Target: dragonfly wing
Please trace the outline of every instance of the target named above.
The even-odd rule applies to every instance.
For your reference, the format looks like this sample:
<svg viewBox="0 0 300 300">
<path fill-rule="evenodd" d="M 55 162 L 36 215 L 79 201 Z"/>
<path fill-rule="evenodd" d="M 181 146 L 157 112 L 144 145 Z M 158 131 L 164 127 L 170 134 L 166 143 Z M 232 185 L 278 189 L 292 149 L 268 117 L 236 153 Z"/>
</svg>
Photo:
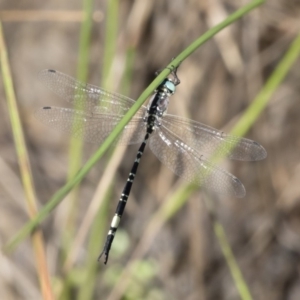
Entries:
<svg viewBox="0 0 300 300">
<path fill-rule="evenodd" d="M 150 139 L 150 147 L 153 152 L 158 158 L 162 162 L 176 174 L 189 182 L 194 183 L 221 194 L 226 194 L 230 196 L 243 197 L 245 196 L 245 189 L 240 180 L 231 174 L 207 161 L 205 158 L 186 144 L 177 136 L 167 128 L 163 126 L 156 130 L 156 131 Z"/>
<path fill-rule="evenodd" d="M 119 94 L 107 91 L 99 87 L 83 83 L 73 78 L 58 71 L 46 69 L 40 72 L 39 75 L 40 80 L 53 92 L 67 101 L 80 106 L 80 109 L 86 110 L 97 113 L 107 113 L 119 115 L 124 115 L 135 102 L 134 100 Z M 144 105 L 141 109 L 141 115 L 147 109 Z"/>
<path fill-rule="evenodd" d="M 111 132 L 120 120 L 121 120 L 122 116 L 109 114 L 94 114 L 78 110 L 59 107 L 44 107 L 35 111 L 35 116 L 43 123 L 48 126 L 67 133 L 75 137 L 80 138 L 82 137 L 85 141 L 92 143 L 101 144 Z M 125 127 L 118 139 L 119 144 L 133 144 L 142 142 L 145 134 L 145 124 L 142 118 L 134 117 Z"/>
<path fill-rule="evenodd" d="M 213 128 L 198 122 L 188 119 L 168 114 L 162 119 L 162 124 L 176 134 L 180 138 L 197 151 L 209 155 L 218 154 L 227 156 L 231 159 L 250 161 L 255 161 L 264 159 L 267 155 L 266 150 L 259 144 L 255 141 L 226 134 Z"/>
</svg>

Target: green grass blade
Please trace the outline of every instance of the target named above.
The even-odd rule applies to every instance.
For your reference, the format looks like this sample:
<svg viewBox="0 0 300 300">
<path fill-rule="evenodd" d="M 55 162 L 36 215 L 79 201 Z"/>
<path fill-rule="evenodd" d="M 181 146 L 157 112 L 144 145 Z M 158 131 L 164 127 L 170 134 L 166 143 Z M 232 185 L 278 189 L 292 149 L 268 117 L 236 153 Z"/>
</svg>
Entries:
<svg viewBox="0 0 300 300">
<path fill-rule="evenodd" d="M 2 76 L 7 100 L 7 104 L 12 128 L 14 141 L 21 173 L 22 182 L 25 194 L 26 203 L 28 212 L 31 218 L 34 218 L 37 213 L 37 203 L 35 190 L 31 170 L 28 153 L 26 146 L 25 140 L 14 90 L 13 83 L 5 41 L 2 28 L 2 24 L 0 21 L 0 60 Z M 41 231 L 36 231 L 32 236 L 32 243 L 37 267 L 37 271 L 40 283 L 43 299 L 47 299 L 49 300 L 54 299 L 54 295 L 52 289 L 50 281 L 50 277 L 47 265 L 43 236 Z"/>
<path fill-rule="evenodd" d="M 119 9 L 118 11 L 119 0 L 107 0 L 106 22 L 105 33 L 104 52 L 103 59 L 102 82 L 101 86 L 109 90 L 113 88 L 114 86 L 113 78 L 111 70 L 112 65 L 114 57 L 115 57 L 117 37 L 118 23 Z"/>
<path fill-rule="evenodd" d="M 300 34 L 294 40 L 274 71 L 269 78 L 264 86 L 255 98 L 252 103 L 247 110 L 240 119 L 230 133 L 232 134 L 240 136 L 244 135 L 250 128 L 264 109 L 279 86 L 285 78 L 295 62 L 298 59 L 300 51 Z"/>
<path fill-rule="evenodd" d="M 221 247 L 222 253 L 225 258 L 236 287 L 242 300 L 251 300 L 253 299 L 251 295 L 250 291 L 244 279 L 241 271 L 238 265 L 227 238 L 225 231 L 221 223 L 219 223 L 216 219 L 213 223 L 214 231 L 217 238 Z"/>
<path fill-rule="evenodd" d="M 89 59 L 91 35 L 93 22 L 92 17 L 94 0 L 83 0 L 83 8 L 84 18 L 80 28 L 79 49 L 77 67 L 77 79 L 82 82 L 87 82 L 89 63 Z M 79 185 L 76 185 L 72 190 L 68 198 L 67 197 L 68 210 L 65 217 L 66 221 L 65 229 L 63 230 L 62 241 L 62 259 L 65 263 L 66 255 L 70 252 L 71 244 L 74 238 L 75 231 L 78 212 Z M 82 163 L 83 145 L 83 136 L 76 138 L 72 137 L 70 140 L 69 149 L 69 157 L 68 180 L 74 177 L 80 168 Z M 72 274 L 72 270 L 68 270 L 62 280 L 64 295 L 70 295 L 75 284 L 69 280 L 69 276 Z M 75 103 L 74 108 L 78 110 L 85 110 L 84 104 L 80 103 Z M 76 123 L 74 120 L 73 127 L 74 131 L 83 125 L 78 119 Z"/>
<path fill-rule="evenodd" d="M 94 0 L 84 0 L 83 3 L 84 19 L 81 25 L 79 44 L 79 49 L 77 71 L 77 79 L 83 82 L 87 82 L 88 71 L 89 55 L 91 35 L 92 25 L 92 17 Z M 66 229 L 64 232 L 63 239 L 64 251 L 69 252 L 68 248 L 69 244 L 73 237 L 75 225 L 77 217 L 78 207 L 78 198 L 79 186 L 75 186 L 67 201 L 69 201 L 68 205 L 69 209 L 68 214 L 66 217 Z M 83 141 L 82 137 L 80 138 L 76 138 L 72 137 L 70 141 L 69 150 L 69 159 L 68 180 L 74 177 L 76 173 L 79 169 L 82 163 Z M 86 109 L 81 104 L 75 103 L 75 109 L 82 110 Z M 74 130 L 82 125 L 77 121 L 73 126 Z"/>
<path fill-rule="evenodd" d="M 85 15 L 84 22 L 82 23 L 80 35 L 79 50 L 78 62 L 77 71 L 77 76 L 78 80 L 82 81 L 86 81 L 88 74 L 89 56 L 90 46 L 91 34 L 93 22 L 92 16 L 93 12 L 93 8 L 94 0 L 84 0 L 83 3 L 84 17 Z"/>
<path fill-rule="evenodd" d="M 106 190 L 102 190 L 102 194 L 104 198 L 102 207 L 99 207 L 98 213 L 94 219 L 91 232 L 89 237 L 88 250 L 84 267 L 85 276 L 79 288 L 78 295 L 78 299 L 92 299 L 96 283 L 98 266 L 97 259 L 100 253 L 104 236 L 106 232 L 106 228 L 104 225 L 107 217 L 108 204 L 110 199 L 111 189 L 111 184 L 108 184 Z M 112 68 L 115 55 L 117 40 L 119 12 L 118 0 L 109 0 L 107 4 L 105 34 L 104 51 L 103 62 L 102 79 L 101 86 L 110 91 L 115 86 L 113 72 Z M 109 160 L 113 159 L 115 151 L 108 156 L 110 156 Z M 101 233 L 99 233 L 99 229 L 103 229 L 102 230 Z"/>
<path fill-rule="evenodd" d="M 78 62 L 77 71 L 77 79 L 82 82 L 87 82 L 88 73 L 89 55 L 91 35 L 92 25 L 92 17 L 94 0 L 83 0 L 84 22 L 82 23 L 80 35 L 79 48 Z M 78 139 L 72 138 L 70 146 L 70 158 L 69 179 L 73 177 L 76 173 L 80 167 L 81 163 L 82 153 L 82 139 Z M 78 107 L 78 104 L 75 103 L 76 109 L 84 109 L 84 107 Z"/>
</svg>

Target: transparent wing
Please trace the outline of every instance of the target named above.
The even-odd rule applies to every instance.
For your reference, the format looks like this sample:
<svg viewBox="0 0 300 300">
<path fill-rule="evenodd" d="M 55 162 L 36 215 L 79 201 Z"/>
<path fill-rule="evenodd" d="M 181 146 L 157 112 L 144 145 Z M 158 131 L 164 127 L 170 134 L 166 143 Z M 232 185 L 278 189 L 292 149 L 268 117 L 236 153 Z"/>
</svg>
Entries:
<svg viewBox="0 0 300 300">
<path fill-rule="evenodd" d="M 226 194 L 230 196 L 243 197 L 245 196 L 245 188 L 238 178 L 222 169 L 217 167 L 208 161 L 204 159 L 203 155 L 201 155 L 186 144 L 177 136 L 165 127 L 161 127 L 151 136 L 149 144 L 151 149 L 161 162 L 171 169 L 174 173 L 190 182 L 194 183 L 221 194 Z"/>
<path fill-rule="evenodd" d="M 75 137 L 83 137 L 84 140 L 91 143 L 101 144 L 115 127 L 117 123 L 121 120 L 122 116 L 109 114 L 94 114 L 82 111 L 59 107 L 44 107 L 35 111 L 35 116 L 43 123 L 48 126 L 67 133 Z M 145 124 L 142 117 L 134 117 L 125 127 L 118 139 L 119 144 L 133 144 L 142 142 L 146 131 Z"/>
<path fill-rule="evenodd" d="M 266 150 L 261 145 L 254 141 L 247 139 L 229 135 L 201 123 L 191 120 L 168 114 L 163 117 L 162 124 L 173 132 L 188 145 L 193 148 L 199 153 L 203 153 L 211 155 L 215 152 L 219 154 L 226 155 L 231 159 L 249 161 L 263 160 L 267 155 Z M 234 144 L 236 146 L 231 150 L 230 150 Z"/>
<path fill-rule="evenodd" d="M 67 101 L 74 104 L 79 105 L 84 109 L 98 113 L 107 113 L 119 115 L 124 115 L 135 102 L 134 100 L 119 94 L 110 92 L 96 86 L 80 82 L 73 78 L 58 71 L 52 70 L 44 70 L 39 73 L 39 77 L 44 84 L 52 91 Z M 144 112 L 146 108 L 144 105 L 141 109 Z"/>
</svg>

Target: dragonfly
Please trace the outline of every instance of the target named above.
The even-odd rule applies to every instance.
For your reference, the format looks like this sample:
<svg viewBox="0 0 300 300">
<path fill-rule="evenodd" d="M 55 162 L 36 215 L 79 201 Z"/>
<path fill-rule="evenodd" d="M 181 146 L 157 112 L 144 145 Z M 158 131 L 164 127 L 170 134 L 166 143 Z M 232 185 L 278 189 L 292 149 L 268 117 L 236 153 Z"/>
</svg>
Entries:
<svg viewBox="0 0 300 300">
<path fill-rule="evenodd" d="M 177 68 L 172 67 L 168 77 L 161 82 L 150 99 L 147 106 L 142 106 L 123 130 L 117 139 L 118 143 L 123 145 L 140 144 L 139 148 L 120 198 L 108 232 L 105 245 L 97 261 L 104 255 L 104 264 L 108 262 L 109 253 L 126 205 L 147 142 L 157 158 L 177 175 L 189 182 L 199 185 L 209 190 L 232 197 L 244 197 L 246 193 L 242 182 L 236 177 L 219 167 L 208 159 L 212 154 L 227 155 L 229 159 L 245 161 L 256 161 L 264 159 L 267 155 L 266 150 L 258 143 L 252 140 L 230 135 L 201 123 L 175 115 L 166 114 L 170 98 L 175 92 L 176 88 L 180 81 L 177 75 Z M 80 137 L 87 142 L 101 144 L 136 101 L 120 94 L 111 92 L 96 86 L 80 82 L 73 78 L 58 71 L 48 69 L 41 72 L 39 76 L 49 89 L 65 100 L 84 109 L 78 109 L 48 106 L 37 109 L 35 115 L 42 123 L 76 137 Z"/>
</svg>

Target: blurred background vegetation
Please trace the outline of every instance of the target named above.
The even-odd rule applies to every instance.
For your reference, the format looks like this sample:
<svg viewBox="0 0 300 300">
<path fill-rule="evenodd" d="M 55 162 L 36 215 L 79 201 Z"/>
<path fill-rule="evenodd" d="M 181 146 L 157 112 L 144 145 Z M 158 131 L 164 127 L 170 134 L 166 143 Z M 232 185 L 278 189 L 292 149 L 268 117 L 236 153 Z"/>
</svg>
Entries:
<svg viewBox="0 0 300 300">
<path fill-rule="evenodd" d="M 199 189 L 188 195 L 188 201 L 164 218 L 157 213 L 168 199 L 186 198 L 183 181 L 171 172 L 147 149 L 142 161 L 122 222 L 115 239 L 107 266 L 97 262 L 112 216 L 138 147 L 112 147 L 88 174 L 80 185 L 66 197 L 41 225 L 48 268 L 38 271 L 39 260 L 29 238 L 8 255 L 1 254 L 0 290 L 2 299 L 53 299 L 52 293 L 56 299 L 242 299 L 300 299 L 300 278 L 299 274 L 300 232 L 300 149 L 299 61 L 296 61 L 247 136 L 261 143 L 269 153 L 266 160 L 253 163 L 223 161 L 222 166 L 240 178 L 247 190 L 246 198 L 236 199 L 220 196 L 214 200 L 213 214 L 206 204 L 207 196 Z M 68 107 L 68 103 L 52 94 L 38 81 L 39 70 L 51 68 L 136 99 L 154 78 L 154 73 L 165 66 L 199 36 L 249 2 L 232 0 L 118 1 L 24 1 L 1 0 L 0 13 L 16 97 L 30 161 L 38 208 L 46 204 L 49 199 L 97 149 L 96 145 L 84 144 L 81 152 L 81 141 L 70 141 L 68 136 L 44 126 L 34 118 L 34 109 L 48 105 Z M 190 118 L 229 132 L 262 88 L 287 51 L 299 32 L 300 5 L 298 1 L 272 0 L 257 8 L 218 34 L 184 61 L 177 72 L 182 81 L 170 103 L 169 112 Z M 0 88 L 0 145 L 0 222 L 1 244 L 5 244 L 28 220 L 24 189 L 22 184 L 1 73 Z M 230 264 L 224 257 L 214 221 L 217 218 L 222 225 L 243 279 L 237 280 Z M 50 278 L 52 291 L 47 296 L 38 283 L 47 272 Z"/>
</svg>

